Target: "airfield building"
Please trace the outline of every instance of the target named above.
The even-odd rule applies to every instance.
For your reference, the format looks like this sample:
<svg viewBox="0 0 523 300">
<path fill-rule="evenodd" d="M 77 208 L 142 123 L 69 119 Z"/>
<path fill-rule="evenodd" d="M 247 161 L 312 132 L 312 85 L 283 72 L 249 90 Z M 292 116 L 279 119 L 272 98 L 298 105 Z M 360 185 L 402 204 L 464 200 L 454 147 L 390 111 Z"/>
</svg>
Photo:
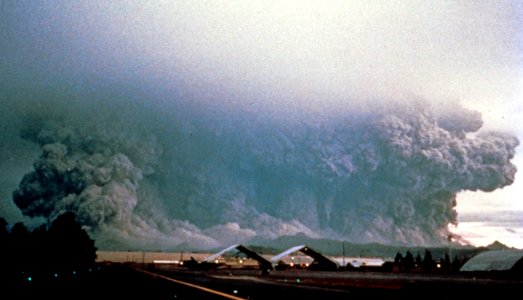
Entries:
<svg viewBox="0 0 523 300">
<path fill-rule="evenodd" d="M 270 259 L 273 264 L 276 264 L 284 257 L 296 252 L 300 252 L 313 258 L 314 260 L 310 268 L 313 269 L 329 271 L 337 270 L 339 267 L 338 263 L 334 260 L 317 251 L 312 249 L 305 245 L 300 245 L 291 248 L 279 254 L 274 256 Z"/>
<path fill-rule="evenodd" d="M 523 274 L 523 250 L 493 250 L 480 253 L 470 259 L 461 267 L 460 271 L 465 272 L 476 272 L 497 271 L 514 272 L 519 274 Z"/>
</svg>

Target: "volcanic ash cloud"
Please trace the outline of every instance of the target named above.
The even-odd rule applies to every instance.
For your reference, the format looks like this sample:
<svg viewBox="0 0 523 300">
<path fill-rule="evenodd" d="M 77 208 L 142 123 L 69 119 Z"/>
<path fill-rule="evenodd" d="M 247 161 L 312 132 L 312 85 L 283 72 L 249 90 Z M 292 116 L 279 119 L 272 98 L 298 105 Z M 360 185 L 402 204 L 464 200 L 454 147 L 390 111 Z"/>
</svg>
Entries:
<svg viewBox="0 0 523 300">
<path fill-rule="evenodd" d="M 478 132 L 483 125 L 479 113 L 456 106 L 449 110 L 437 109 L 417 103 L 396 103 L 396 109 L 381 108 L 365 111 L 340 113 L 329 118 L 305 119 L 298 122 L 270 121 L 265 116 L 201 113 L 195 121 L 188 117 L 166 123 L 159 114 L 147 117 L 152 124 L 143 129 L 129 121 L 106 118 L 86 118 L 81 122 L 68 118 L 48 117 L 37 122 L 29 122 L 21 136 L 40 145 L 42 152 L 34 164 L 34 170 L 24 176 L 12 198 L 25 215 L 53 218 L 65 211 L 74 211 L 82 223 L 106 247 L 166 248 L 183 245 L 202 248 L 210 248 L 254 238 L 271 238 L 302 233 L 311 237 L 329 237 L 361 242 L 379 242 L 401 244 L 439 244 L 445 241 L 448 223 L 456 223 L 455 200 L 457 192 L 465 190 L 491 191 L 512 183 L 517 169 L 511 162 L 518 142 L 515 137 L 497 132 Z"/>
</svg>

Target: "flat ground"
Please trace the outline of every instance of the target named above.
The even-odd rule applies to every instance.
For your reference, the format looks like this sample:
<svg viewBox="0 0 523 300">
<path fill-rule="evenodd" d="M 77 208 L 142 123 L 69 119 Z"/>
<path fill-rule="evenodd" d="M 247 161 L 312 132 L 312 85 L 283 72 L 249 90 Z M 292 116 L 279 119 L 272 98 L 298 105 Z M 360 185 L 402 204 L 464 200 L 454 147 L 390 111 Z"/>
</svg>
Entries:
<svg viewBox="0 0 523 300">
<path fill-rule="evenodd" d="M 277 295 L 290 295 L 307 299 L 318 299 L 323 296 L 332 299 L 345 299 L 349 296 L 360 298 L 372 296 L 385 296 L 389 299 L 411 299 L 428 296 L 443 297 L 461 295 L 483 298 L 487 296 L 495 296 L 508 293 L 521 291 L 523 287 L 523 276 L 517 277 L 505 274 L 463 274 L 449 275 L 427 274 L 409 274 L 343 271 L 335 272 L 327 272 L 300 270 L 282 271 L 274 271 L 269 275 L 261 275 L 258 270 L 224 269 L 211 271 L 165 270 L 160 272 L 174 278 L 205 285 L 225 292 L 236 291 L 238 295 L 248 299 L 268 299 Z"/>
<path fill-rule="evenodd" d="M 438 275 L 422 274 L 405 274 L 362 272 L 322 272 L 301 270 L 283 271 L 274 271 L 269 275 L 261 275 L 258 270 L 227 269 L 208 271 L 194 271 L 167 266 L 159 267 L 150 264 L 148 270 L 181 281 L 201 286 L 245 299 L 278 299 L 282 297 L 309 299 L 346 299 L 350 296 L 354 299 L 361 299 L 373 296 L 384 297 L 388 299 L 411 299 L 430 296 L 439 297 L 453 297 L 462 296 L 484 298 L 488 296 L 496 296 L 519 292 L 523 289 L 523 278 L 498 274 Z M 2 297 L 2 299 L 32 299 L 50 296 L 54 299 L 94 299 L 98 298 L 133 299 L 142 296 L 148 299 L 225 299 L 225 298 L 163 279 L 151 276 L 138 271 L 133 267 L 142 267 L 142 265 L 111 264 L 98 266 L 90 270 L 79 270 L 75 272 L 47 273 L 31 273 L 3 274 L 1 290 L 7 295 L 15 293 L 16 297 Z"/>
</svg>

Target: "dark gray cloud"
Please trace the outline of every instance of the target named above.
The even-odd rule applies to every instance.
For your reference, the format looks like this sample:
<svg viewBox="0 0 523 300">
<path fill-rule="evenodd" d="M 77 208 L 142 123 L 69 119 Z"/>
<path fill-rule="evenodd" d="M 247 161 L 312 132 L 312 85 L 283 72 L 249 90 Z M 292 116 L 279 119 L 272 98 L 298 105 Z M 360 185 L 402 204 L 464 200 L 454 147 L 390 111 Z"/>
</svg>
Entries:
<svg viewBox="0 0 523 300">
<path fill-rule="evenodd" d="M 425 19 L 409 6 L 393 11 L 374 4 L 368 19 L 345 5 L 338 10 L 305 7 L 296 14 L 294 7 L 231 7 L 187 5 L 180 3 L 151 5 L 95 2 L 61 2 L 5 1 L 0 4 L 0 36 L 5 43 L 0 43 L 0 129 L 0 173 L 1 214 L 11 220 L 51 220 L 65 210 L 74 211 L 101 247 L 124 248 L 166 248 L 185 245 L 204 248 L 261 237 L 273 237 L 303 233 L 312 237 L 330 237 L 365 242 L 436 244 L 445 241 L 448 223 L 456 222 L 455 197 L 462 190 L 490 191 L 513 183 L 516 167 L 511 163 L 518 141 L 513 135 L 484 130 L 481 114 L 449 101 L 439 85 L 451 81 L 464 85 L 463 91 L 473 91 L 468 78 L 459 77 L 486 65 L 482 59 L 487 59 L 493 82 L 506 81 L 498 57 L 516 59 L 512 36 L 504 37 L 506 47 L 499 48 L 498 32 L 513 30 L 519 21 L 509 22 L 510 9 L 480 8 L 497 26 L 480 26 L 481 35 L 476 34 L 477 25 L 455 26 L 464 14 L 475 20 L 480 17 L 462 6 L 449 18 L 444 7 L 422 6 L 421 11 L 437 17 Z M 477 44 L 485 45 L 485 53 L 473 51 Z M 329 20 L 315 27 L 307 26 L 319 20 Z"/>
<path fill-rule="evenodd" d="M 110 247 L 127 243 L 138 248 L 155 236 L 158 247 L 170 247 L 186 243 L 194 247 L 213 247 L 226 242 L 301 233 L 314 237 L 327 235 L 362 242 L 436 244 L 444 241 L 448 223 L 456 223 L 455 196 L 462 190 L 492 190 L 513 183 L 516 167 L 509 162 L 519 141 L 514 137 L 499 133 L 473 133 L 482 126 L 471 127 L 470 123 L 481 124 L 480 114 L 454 107 L 452 120 L 436 114 L 428 102 L 399 101 L 392 109 L 376 106 L 374 110 L 346 112 L 343 116 L 302 120 L 298 122 L 271 121 L 268 114 L 252 114 L 201 109 L 180 114 L 173 105 L 168 108 L 175 113 L 167 113 L 157 110 L 114 100 L 101 106 L 78 105 L 74 102 L 48 104 L 59 106 L 47 114 L 35 113 L 25 116 L 20 135 L 41 146 L 41 153 L 33 165 L 34 170 L 25 175 L 13 195 L 14 201 L 25 215 L 52 218 L 67 210 L 76 211 L 81 222 Z"/>
</svg>

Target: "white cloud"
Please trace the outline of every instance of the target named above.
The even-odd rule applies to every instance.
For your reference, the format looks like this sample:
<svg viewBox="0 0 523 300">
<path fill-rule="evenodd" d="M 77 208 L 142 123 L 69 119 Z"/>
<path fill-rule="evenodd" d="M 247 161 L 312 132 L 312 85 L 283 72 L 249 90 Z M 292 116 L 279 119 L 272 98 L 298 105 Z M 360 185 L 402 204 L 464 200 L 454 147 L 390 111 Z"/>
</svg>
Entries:
<svg viewBox="0 0 523 300">
<path fill-rule="evenodd" d="M 462 222 L 456 227 L 450 227 L 452 232 L 461 236 L 470 242 L 475 246 L 485 246 L 490 244 L 497 240 L 498 241 L 511 247 L 523 249 L 523 228 L 505 228 L 494 225 L 486 225 L 481 222 Z"/>
</svg>

